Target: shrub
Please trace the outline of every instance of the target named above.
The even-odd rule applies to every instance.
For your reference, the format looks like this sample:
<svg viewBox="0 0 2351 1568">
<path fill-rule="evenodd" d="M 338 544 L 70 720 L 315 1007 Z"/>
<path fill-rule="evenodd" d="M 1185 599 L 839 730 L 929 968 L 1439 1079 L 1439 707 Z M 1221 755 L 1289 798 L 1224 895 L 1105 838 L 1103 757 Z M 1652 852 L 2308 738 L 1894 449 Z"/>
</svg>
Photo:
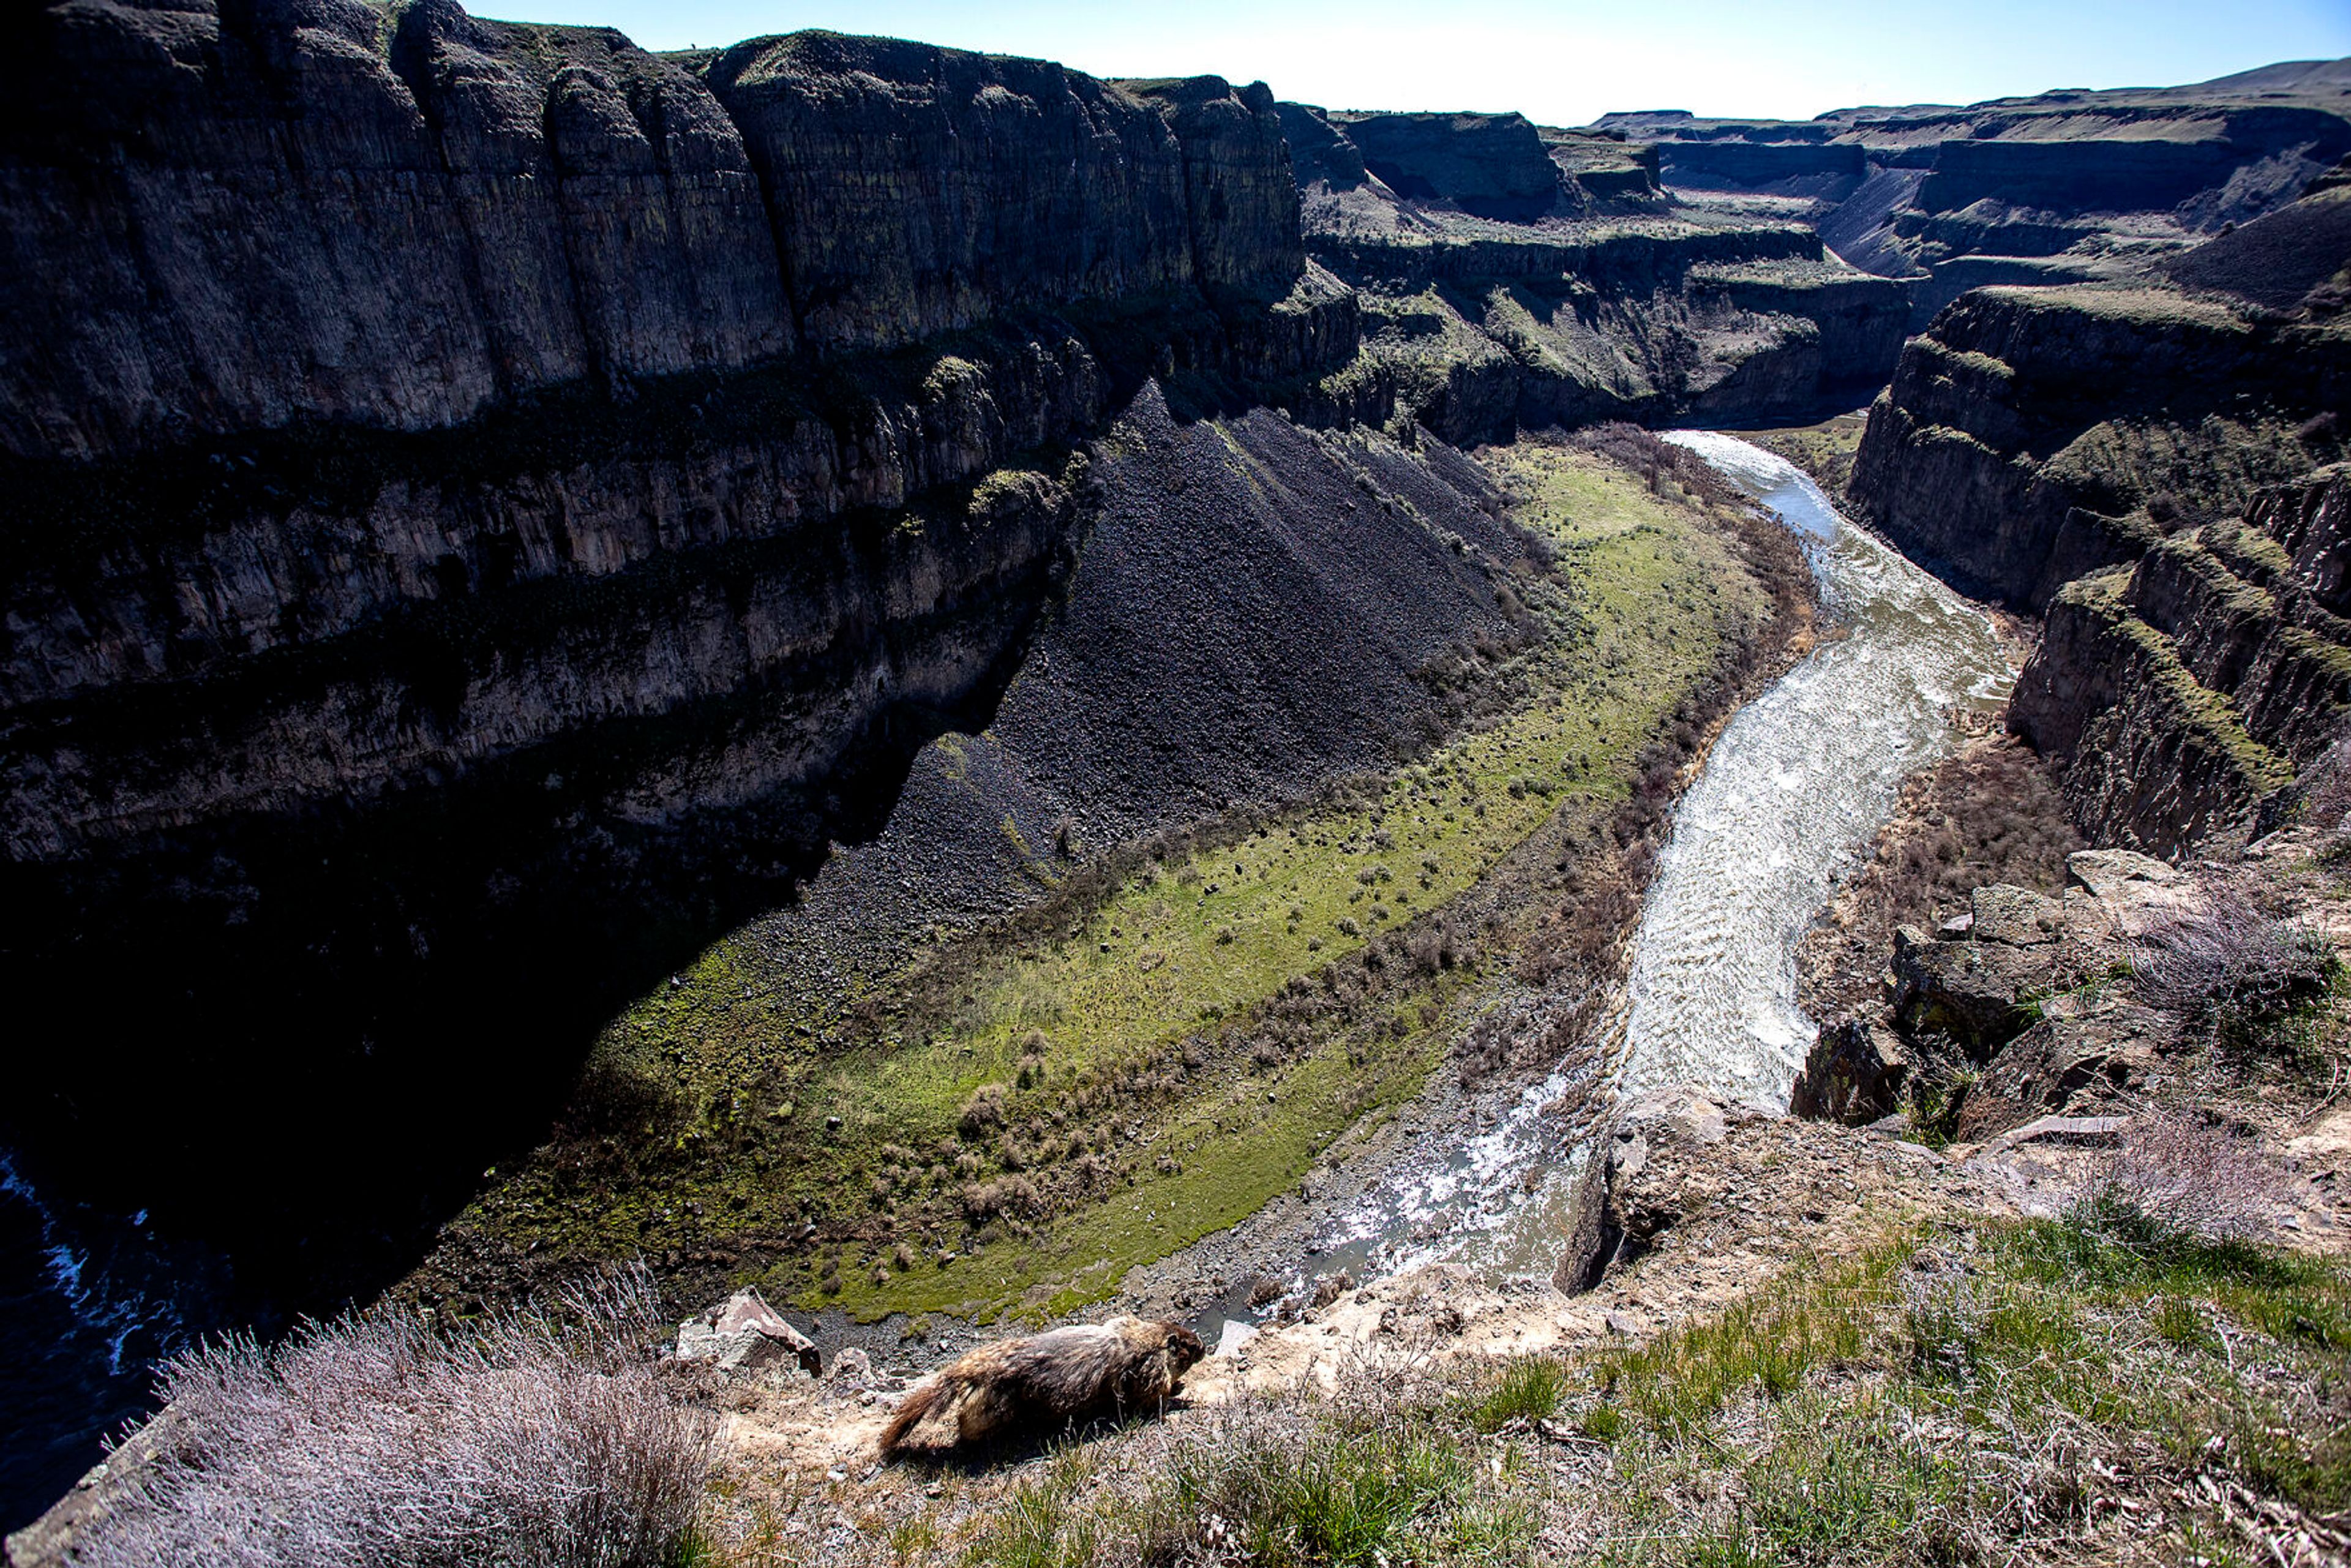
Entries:
<svg viewBox="0 0 2351 1568">
<path fill-rule="evenodd" d="M 2313 928 L 2267 918 L 2239 889 L 2223 887 L 2214 892 L 2206 908 L 2159 925 L 2133 946 L 2132 965 L 2135 988 L 2145 1001 L 2241 1043 L 2252 1043 L 2260 1029 L 2321 994 L 2334 977 L 2337 961 L 2325 937 Z"/>
<path fill-rule="evenodd" d="M 2208 1243 L 2260 1239 L 2273 1231 L 2281 1173 L 2261 1155 L 2252 1142 L 2178 1110 L 2155 1109 L 2134 1119 L 2113 1155 L 2088 1166 L 2077 1181 L 2073 1207 L 2080 1221 L 2127 1244 L 2159 1245 L 2168 1233 Z"/>
<path fill-rule="evenodd" d="M 2304 792 L 2304 809 L 2309 820 L 2328 832 L 2340 832 L 2351 819 L 2351 740 L 2339 736 L 2310 766 L 2303 769 L 2299 781 Z"/>
<path fill-rule="evenodd" d="M 959 1130 L 967 1137 L 981 1138 L 1003 1124 L 1006 1087 L 998 1082 L 981 1084 L 972 1094 L 963 1108 L 958 1120 Z"/>
<path fill-rule="evenodd" d="M 559 1315 L 507 1315 L 444 1336 L 412 1318 L 392 1312 L 308 1325 L 271 1348 L 242 1337 L 206 1346 L 166 1364 L 160 1382 L 176 1432 L 104 1523 L 78 1547 L 77 1561 L 107 1568 L 180 1563 L 261 1566 L 518 1564 L 619 1568 L 676 1563 L 694 1547 L 693 1527 L 711 1459 L 714 1418 L 674 1403 L 643 1351 L 657 1325 L 651 1278 L 640 1268 L 565 1297 Z"/>
<path fill-rule="evenodd" d="M 967 1212 L 975 1222 L 1007 1217 L 1033 1216 L 1040 1212 L 1043 1206 L 1039 1187 L 1026 1176 L 1009 1176 L 967 1188 L 962 1197 Z"/>
</svg>

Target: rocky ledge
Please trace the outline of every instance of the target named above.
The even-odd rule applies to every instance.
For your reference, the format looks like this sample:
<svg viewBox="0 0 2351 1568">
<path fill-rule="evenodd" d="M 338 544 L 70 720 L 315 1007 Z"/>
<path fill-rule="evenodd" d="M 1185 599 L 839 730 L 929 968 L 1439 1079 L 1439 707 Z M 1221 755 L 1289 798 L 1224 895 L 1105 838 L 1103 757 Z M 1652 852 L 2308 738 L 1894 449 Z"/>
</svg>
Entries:
<svg viewBox="0 0 2351 1568">
<path fill-rule="evenodd" d="M 2338 465 L 2259 496 L 2243 517 L 2158 537 L 2134 565 L 2105 570 L 2067 583 L 2050 604 L 2043 638 L 2023 672 L 2011 706 L 2019 733 L 2064 768 L 2064 790 L 2076 818 L 2093 836 L 2163 853 L 2252 831 L 2259 807 L 2285 788 L 2335 741 L 2351 707 L 2351 621 L 2345 620 L 2344 553 L 2351 548 L 2351 472 Z"/>
<path fill-rule="evenodd" d="M 1881 1003 L 1823 1027 L 1790 1096 L 1792 1114 L 1977 1145 L 2009 1138 L 2098 1134 L 2101 1121 L 2194 1092 L 2215 1075 L 2239 1077 L 2277 1049 L 2292 1053 L 2298 1019 L 2322 1002 L 2334 970 L 2330 953 L 2351 930 L 2329 901 L 2325 876 L 2312 858 L 2320 836 L 2301 828 L 2260 840 L 2242 861 L 2180 868 L 2126 849 L 2093 850 L 2070 855 L 2061 897 L 1997 884 L 1976 889 L 1970 910 L 1928 929 L 1897 928 Z M 2222 990 L 2191 1005 L 2166 977 L 2187 965 Z"/>
</svg>

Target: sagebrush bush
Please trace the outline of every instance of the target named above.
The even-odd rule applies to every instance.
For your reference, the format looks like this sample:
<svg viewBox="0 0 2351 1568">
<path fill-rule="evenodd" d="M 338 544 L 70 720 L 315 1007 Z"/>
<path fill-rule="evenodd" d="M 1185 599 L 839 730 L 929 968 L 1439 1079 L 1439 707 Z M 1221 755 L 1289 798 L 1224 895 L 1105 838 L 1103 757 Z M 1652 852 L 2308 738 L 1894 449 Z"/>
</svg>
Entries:
<svg viewBox="0 0 2351 1568">
<path fill-rule="evenodd" d="M 2073 1209 L 2080 1222 L 2152 1245 L 2171 1235 L 2209 1243 L 2262 1239 L 2273 1234 L 2283 1177 L 2250 1140 L 2183 1112 L 2158 1107 L 2133 1118 L 2113 1154 L 2090 1163 L 2077 1179 Z"/>
<path fill-rule="evenodd" d="M 2302 792 L 2303 811 L 2307 821 L 2331 834 L 2340 834 L 2351 822 L 2351 739 L 2338 737 L 2302 771 L 2298 780 Z"/>
<path fill-rule="evenodd" d="M 2205 908 L 2163 924 L 2133 945 L 2133 987 L 2147 1003 L 2241 1043 L 2251 1043 L 2262 1025 L 2275 1020 L 2322 994 L 2334 977 L 2338 961 L 2325 937 L 2312 927 L 2269 918 L 2239 889 L 2223 886 L 2213 891 Z"/>
<path fill-rule="evenodd" d="M 94 1568 L 204 1563 L 226 1568 L 655 1568 L 688 1555 L 716 1433 L 713 1416 L 674 1401 L 646 1354 L 657 1311 L 650 1278 L 640 1269 L 571 1292 L 553 1314 L 505 1315 L 447 1335 L 392 1312 L 309 1325 L 271 1347 L 243 1337 L 205 1346 L 165 1365 L 159 1392 L 170 1403 L 172 1435 L 99 1530 L 78 1545 L 73 1560 Z"/>
</svg>

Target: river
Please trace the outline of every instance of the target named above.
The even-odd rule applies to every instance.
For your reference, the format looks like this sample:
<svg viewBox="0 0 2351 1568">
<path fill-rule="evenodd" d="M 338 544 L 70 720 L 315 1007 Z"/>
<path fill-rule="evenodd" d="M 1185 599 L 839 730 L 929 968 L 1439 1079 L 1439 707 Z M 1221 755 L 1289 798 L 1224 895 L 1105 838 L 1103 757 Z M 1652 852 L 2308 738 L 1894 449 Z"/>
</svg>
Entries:
<svg viewBox="0 0 2351 1568">
<path fill-rule="evenodd" d="M 1637 931 L 1625 999 L 1608 1025 L 1614 1093 L 1687 1082 L 1769 1109 L 1781 1109 L 1813 1030 L 1794 1001 L 1797 941 L 1889 811 L 1902 779 L 1951 747 L 1951 709 L 1997 706 L 2013 676 L 1990 622 L 1963 600 L 1838 513 L 1814 484 L 1789 463 L 1728 434 L 1690 431 L 1667 437 L 1706 459 L 1796 531 L 1816 574 L 1831 637 L 1730 720 L 1681 804 Z M 143 1231 L 144 1216 L 54 1211 L 0 1159 L 0 1345 L 16 1375 L 0 1382 L 0 1424 L 17 1435 L 0 1454 L 0 1528 L 29 1520 L 91 1459 L 95 1437 L 143 1410 L 151 1362 L 204 1331 L 235 1322 L 216 1260 L 180 1254 Z M 1346 1214 L 1314 1260 L 1318 1271 L 1383 1272 L 1448 1256 L 1507 1272 L 1547 1274 L 1575 1163 L 1546 1106 L 1596 1086 L 1552 1077 L 1491 1111 L 1484 1132 L 1395 1169 Z M 1197 1325 L 1214 1337 L 1226 1317 L 1249 1317 L 1237 1301 L 1201 1315 Z"/>
<path fill-rule="evenodd" d="M 1802 936 L 1890 814 L 1904 779 L 1948 755 L 1957 741 L 1954 710 L 1992 711 L 2005 699 L 2016 674 L 1990 620 L 1973 605 L 1837 511 L 1814 482 L 1788 461 L 1725 433 L 1675 432 L 1665 438 L 1698 455 L 1797 534 L 1818 581 L 1825 634 L 1817 649 L 1732 716 L 1680 803 L 1636 930 L 1625 993 L 1604 1025 L 1610 1081 L 1596 1084 L 1554 1074 L 1491 1111 L 1491 1124 L 1461 1145 L 1403 1163 L 1344 1217 L 1316 1264 L 1377 1273 L 1448 1259 L 1502 1273 L 1548 1277 L 1583 1151 L 1565 1146 L 1553 1106 L 1597 1092 L 1620 1096 L 1685 1082 L 1769 1111 L 1782 1111 L 1816 1029 L 1797 1006 L 1796 948 Z"/>
</svg>

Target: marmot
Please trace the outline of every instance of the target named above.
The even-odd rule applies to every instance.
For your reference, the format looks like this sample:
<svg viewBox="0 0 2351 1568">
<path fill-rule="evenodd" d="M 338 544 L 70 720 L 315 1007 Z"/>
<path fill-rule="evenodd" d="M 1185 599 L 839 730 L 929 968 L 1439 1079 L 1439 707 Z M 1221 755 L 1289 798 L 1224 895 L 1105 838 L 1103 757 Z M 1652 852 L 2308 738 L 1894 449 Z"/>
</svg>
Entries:
<svg viewBox="0 0 2351 1568">
<path fill-rule="evenodd" d="M 886 1457 L 904 1448 L 938 1450 L 1027 1430 L 1051 1429 L 1092 1419 L 1155 1407 L 1177 1390 L 1185 1374 L 1207 1354 L 1198 1337 L 1183 1324 L 1120 1316 L 1100 1325 L 1076 1325 L 987 1345 L 970 1352 L 908 1393 L 881 1436 L 881 1453 Z"/>
</svg>

